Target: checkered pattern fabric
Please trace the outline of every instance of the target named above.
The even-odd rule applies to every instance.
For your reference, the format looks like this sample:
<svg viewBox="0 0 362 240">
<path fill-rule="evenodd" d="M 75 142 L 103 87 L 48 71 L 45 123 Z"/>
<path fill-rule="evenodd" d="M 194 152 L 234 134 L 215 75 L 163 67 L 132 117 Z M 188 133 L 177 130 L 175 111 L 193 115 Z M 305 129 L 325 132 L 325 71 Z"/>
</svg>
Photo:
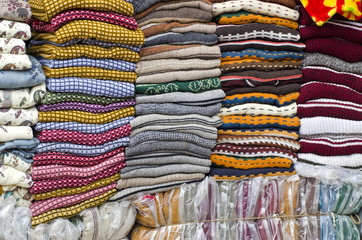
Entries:
<svg viewBox="0 0 362 240">
<path fill-rule="evenodd" d="M 97 96 L 101 96 L 121 98 L 129 97 L 133 96 L 135 92 L 135 88 L 134 84 L 117 81 L 89 79 L 72 77 L 68 77 L 66 78 L 59 78 L 55 79 L 53 78 L 47 79 L 47 86 L 49 91 L 54 92 L 73 92 L 87 94 Z"/>
<path fill-rule="evenodd" d="M 137 45 L 141 46 L 145 43 L 145 38 L 143 32 L 140 28 L 134 31 L 121 26 L 116 25 L 103 22 L 94 21 L 88 20 L 76 20 L 67 24 L 60 28 L 54 33 L 33 33 L 33 38 L 39 40 L 45 40 L 58 43 L 63 43 L 71 40 L 75 38 L 78 39 L 96 39 L 104 41 L 127 44 L 132 45 Z"/>
<path fill-rule="evenodd" d="M 132 102 L 136 101 L 134 99 L 118 98 L 112 98 L 100 96 L 95 96 L 83 94 L 73 93 L 57 93 L 47 92 L 41 102 L 43 104 L 47 104 L 47 105 L 66 102 L 76 102 L 92 104 L 105 105 L 113 104 L 114 103 L 132 101 Z"/>
<path fill-rule="evenodd" d="M 118 109 L 123 108 L 130 107 L 135 105 L 135 101 L 126 101 L 124 102 L 115 103 L 108 105 L 105 106 L 101 105 L 90 104 L 75 102 L 69 102 L 61 103 L 50 105 L 42 105 L 38 106 L 38 110 L 43 112 L 50 111 L 68 110 L 83 111 L 93 113 L 103 113 L 117 110 Z"/>
</svg>

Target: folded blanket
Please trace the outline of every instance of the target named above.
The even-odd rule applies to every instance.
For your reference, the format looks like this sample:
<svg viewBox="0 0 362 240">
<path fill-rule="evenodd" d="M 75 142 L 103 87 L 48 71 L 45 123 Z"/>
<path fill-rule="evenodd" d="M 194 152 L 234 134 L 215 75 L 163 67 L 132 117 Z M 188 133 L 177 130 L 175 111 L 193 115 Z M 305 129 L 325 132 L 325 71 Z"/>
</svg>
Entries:
<svg viewBox="0 0 362 240">
<path fill-rule="evenodd" d="M 243 128 L 270 128 L 293 129 L 298 129 L 300 125 L 299 117 L 294 117 L 260 116 L 236 116 L 232 115 L 232 116 L 221 117 L 223 125 L 219 127 L 223 129 L 226 128 L 236 129 Z"/>
<path fill-rule="evenodd" d="M 0 54 L 25 54 L 26 48 L 25 43 L 24 41 L 20 39 L 10 38 L 11 39 L 4 38 L 0 38 Z"/>
<path fill-rule="evenodd" d="M 115 12 L 124 15 L 129 16 L 133 16 L 133 9 L 132 4 L 126 1 L 122 1 L 120 2 L 115 0 L 107 1 L 103 0 L 95 2 L 89 0 L 83 1 L 63 0 L 61 5 L 55 0 L 30 0 L 29 3 L 31 7 L 33 17 L 34 17 L 42 21 L 48 22 L 55 16 L 60 13 L 68 10 L 77 9 L 84 9 L 100 11 L 104 11 Z"/>
<path fill-rule="evenodd" d="M 151 165 L 158 165 L 179 164 L 188 164 L 202 166 L 210 166 L 211 164 L 210 159 L 208 158 L 202 158 L 184 155 L 179 154 L 165 153 L 155 153 L 151 154 L 145 154 L 139 155 L 132 157 L 128 157 L 127 160 L 127 166 L 130 167 L 134 166 Z"/>
<path fill-rule="evenodd" d="M 218 35 L 220 42 L 245 40 L 257 38 L 258 39 L 274 40 L 279 41 L 293 41 L 297 42 L 300 38 L 299 31 L 281 26 L 276 25 L 272 24 L 256 23 L 247 23 L 249 24 L 235 25 L 218 25 L 216 30 L 216 34 Z"/>
<path fill-rule="evenodd" d="M 298 60 L 302 60 L 304 57 L 304 53 L 300 52 L 284 51 L 272 51 L 249 48 L 250 49 L 245 49 L 241 51 L 231 51 L 223 52 L 221 56 L 221 61 L 223 62 L 235 60 L 250 59 L 268 60 L 270 61 L 287 59 Z"/>
<path fill-rule="evenodd" d="M 168 23 L 151 23 L 142 27 L 141 28 L 146 38 L 159 34 L 169 32 L 182 33 L 191 32 L 195 32 L 207 34 L 214 34 L 216 30 L 216 26 L 215 23 L 187 23 L 172 22 Z"/>
<path fill-rule="evenodd" d="M 29 55 L 7 54 L 0 54 L 0 70 L 2 71 L 6 71 L 10 70 L 15 71 L 13 70 L 22 71 L 27 70 L 31 68 L 32 66 L 32 64 L 28 56 Z"/>
<path fill-rule="evenodd" d="M 135 87 L 133 83 L 126 82 L 107 80 L 100 80 L 87 78 L 69 77 L 63 78 L 51 78 L 47 79 L 47 84 L 48 90 L 52 92 L 79 93 L 91 95 L 96 96 L 101 96 L 121 98 L 129 97 L 133 96 L 135 91 Z"/>
<path fill-rule="evenodd" d="M 306 46 L 302 43 L 288 42 L 276 42 L 261 40 L 248 40 L 244 41 L 231 42 L 221 43 L 217 44 L 220 48 L 221 52 L 234 51 L 238 51 L 250 48 L 261 49 L 259 50 L 281 51 L 296 51 L 298 52 L 303 51 Z"/>
<path fill-rule="evenodd" d="M 193 59 L 166 59 L 152 60 L 146 61 L 142 60 L 139 62 L 137 64 L 136 72 L 138 76 L 160 73 L 165 72 L 188 70 L 201 70 L 212 69 L 216 68 L 220 66 L 220 59 L 209 59 L 205 60 L 201 59 L 195 59 L 197 58 Z"/>
<path fill-rule="evenodd" d="M 33 132 L 30 126 L 4 126 L 0 125 L 0 142 L 6 142 L 21 139 L 25 140 L 29 140 L 33 138 Z"/>
<path fill-rule="evenodd" d="M 170 83 L 158 84 L 136 84 L 136 94 L 154 95 L 159 94 L 174 92 L 185 92 L 200 93 L 202 92 L 221 88 L 221 86 L 219 78 L 208 78 L 192 81 L 188 81 L 182 82 L 178 81 Z"/>
<path fill-rule="evenodd" d="M 40 21 L 37 19 L 33 18 L 28 22 L 32 27 L 34 29 L 38 32 L 54 32 L 61 27 L 66 24 L 72 21 L 77 20 L 91 20 L 109 23 L 121 26 L 127 28 L 131 30 L 136 30 L 138 26 L 134 18 L 125 16 L 114 12 L 100 12 L 88 10 L 72 10 L 63 12 L 52 18 L 49 23 Z"/>
<path fill-rule="evenodd" d="M 257 103 L 273 105 L 280 107 L 281 106 L 285 106 L 290 104 L 296 102 L 299 96 L 299 92 L 295 92 L 284 96 L 280 96 L 272 94 L 264 93 L 244 94 L 240 94 L 229 96 L 227 96 L 223 102 L 223 107 L 230 107 L 241 104 L 248 103 Z"/>
<path fill-rule="evenodd" d="M 294 140 L 295 140 L 299 139 L 298 132 L 294 130 L 287 130 L 275 128 L 262 128 L 260 129 L 219 129 L 218 132 L 219 135 L 240 136 L 269 136 L 286 138 Z"/>
<path fill-rule="evenodd" d="M 232 61 L 222 62 L 220 66 L 221 72 L 224 73 L 238 71 L 252 70 L 256 69 L 257 70 L 270 71 L 287 69 L 300 68 L 302 67 L 302 61 L 300 60 L 292 60 L 270 61 L 265 60 L 249 59 L 245 59 L 243 60 L 238 60 Z"/>
<path fill-rule="evenodd" d="M 45 82 L 45 76 L 40 63 L 33 57 L 29 55 L 29 58 L 31 62 L 31 68 L 27 70 L 11 71 L 0 71 L 0 88 L 11 89 L 26 88 L 41 84 Z M 20 56 L 28 56 L 26 55 L 17 55 Z M 6 68 L 10 68 L 10 65 L 9 67 Z M 11 68 L 13 67 L 12 65 Z"/>
<path fill-rule="evenodd" d="M 24 161 L 21 157 L 17 156 L 10 152 L 6 151 L 5 151 L 0 154 L 1 163 L 0 165 L 7 166 L 8 166 L 17 170 L 22 171 L 20 172 L 31 174 L 32 172 L 32 164 Z"/>
<path fill-rule="evenodd" d="M 45 112 L 49 111 L 68 110 L 72 110 L 89 112 L 94 113 L 103 113 L 117 110 L 117 109 L 135 106 L 135 102 L 134 100 L 130 100 L 128 101 L 120 102 L 107 105 L 102 105 L 90 104 L 75 102 L 69 102 L 61 103 L 50 105 L 39 105 L 38 107 L 39 111 Z"/>
<path fill-rule="evenodd" d="M 254 92 L 261 93 L 269 93 L 277 95 L 286 95 L 295 92 L 299 92 L 301 89 L 301 85 L 300 87 L 299 81 L 283 81 L 281 82 L 276 82 L 276 84 L 272 86 L 267 85 L 255 86 L 251 84 L 249 84 L 253 86 L 249 87 L 241 86 L 240 88 L 236 88 L 233 86 L 237 84 L 222 88 L 227 96 L 238 94 L 250 93 Z M 283 82 L 286 83 L 286 84 L 287 85 L 279 84 L 277 83 L 283 83 Z M 288 85 L 286 82 L 292 82 Z M 268 82 L 267 82 L 263 84 L 268 84 Z M 298 83 L 293 83 L 293 82 L 297 82 Z M 233 90 L 228 90 L 228 89 L 232 89 Z M 241 85 L 240 83 L 239 86 Z"/>
<path fill-rule="evenodd" d="M 0 3 L 0 19 L 5 19 L 24 22 L 30 19 L 32 13 L 29 5 L 28 1 L 23 0 L 19 0 L 17 1 L 4 1 Z"/>
<path fill-rule="evenodd" d="M 106 124 L 90 124 L 74 122 L 54 122 L 38 123 L 35 127 L 36 131 L 49 130 L 67 130 L 80 132 L 85 133 L 91 133 L 96 134 L 103 133 L 112 129 L 114 129 L 129 123 L 135 117 L 131 116 L 129 117 L 121 118 Z"/>
<path fill-rule="evenodd" d="M 300 162 L 316 165 L 338 166 L 350 169 L 358 170 L 362 171 L 362 154 L 357 154 L 338 156 L 329 156 L 319 155 L 312 153 L 298 153 L 299 161 Z"/>
<path fill-rule="evenodd" d="M 291 168 L 267 168 L 255 169 L 245 170 L 235 169 L 215 168 L 211 168 L 210 176 L 214 177 L 215 179 L 220 181 L 227 180 L 236 180 L 245 178 L 250 177 L 258 177 L 277 176 L 292 175 L 296 174 L 296 173 L 293 167 L 289 167 Z"/>
<path fill-rule="evenodd" d="M 296 115 L 297 113 L 297 105 L 294 101 L 294 103 L 284 106 L 281 107 L 273 106 L 266 104 L 253 103 L 249 103 L 238 105 L 228 108 L 221 108 L 219 113 L 218 115 L 219 117 L 235 115 L 249 115 L 254 116 L 263 115 L 272 116 L 291 117 Z"/>
<path fill-rule="evenodd" d="M 29 25 L 28 24 L 12 21 L 2 19 L 0 22 L 0 29 L 1 29 L 0 33 L 0 37 L 3 38 L 11 39 L 12 38 L 24 40 L 29 40 L 31 37 L 31 30 Z"/>
<path fill-rule="evenodd" d="M 29 188 L 33 185 L 33 181 L 32 180 L 31 175 L 28 174 L 11 167 L 3 165 L 0 165 L 0 185 L 5 186 L 10 185 L 17 186 L 25 188 Z"/>
<path fill-rule="evenodd" d="M 300 139 L 300 143 L 301 147 L 298 153 L 311 153 L 316 154 L 322 156 L 345 156 L 355 154 L 362 154 L 362 139 L 360 138 L 332 139 L 334 138 L 325 137 L 324 138 Z"/>
<path fill-rule="evenodd" d="M 212 116 L 217 115 L 221 107 L 221 103 L 211 104 L 213 105 L 201 106 L 190 106 L 181 104 L 165 103 L 152 103 L 148 104 L 137 104 L 135 107 L 136 116 L 142 115 L 155 114 L 177 115 L 196 114 L 202 115 L 205 116 Z"/>
<path fill-rule="evenodd" d="M 211 46 L 216 44 L 218 40 L 218 38 L 216 34 L 206 34 L 194 32 L 180 33 L 175 33 L 169 32 L 171 33 L 166 33 L 155 35 L 151 37 L 148 37 L 145 42 L 144 47 L 148 47 L 152 46 L 165 44 L 176 45 L 185 45 L 198 44 L 207 45 Z"/>
<path fill-rule="evenodd" d="M 26 146 L 21 144 L 18 145 L 25 149 L 17 149 L 15 148 L 11 149 L 12 147 L 9 145 L 4 148 L 10 149 L 6 151 L 20 158 L 25 162 L 29 163 L 33 163 L 33 158 L 35 155 L 36 150 L 36 146 L 40 143 L 38 139 L 36 138 L 31 139 L 33 140 L 16 140 L 12 141 L 12 145 L 15 142 L 19 143 L 19 141 L 20 141 L 27 144 Z"/>
<path fill-rule="evenodd" d="M 20 109 L 8 108 L 0 109 L 0 125 L 25 126 L 34 126 L 38 121 L 38 112 L 36 108 L 34 107 L 30 107 L 32 108 L 24 109 Z"/>
<path fill-rule="evenodd" d="M 236 1 L 230 1 L 222 3 L 217 3 L 213 5 L 213 15 L 216 16 L 226 12 L 237 12 L 241 10 L 257 13 L 265 14 L 269 16 L 274 16 L 292 20 L 297 21 L 299 17 L 299 12 L 296 10 L 288 8 L 278 4 L 262 2 L 261 1 L 245 0 L 240 0 Z"/>
<path fill-rule="evenodd" d="M 295 0 L 262 0 L 260 1 L 274 3 L 278 4 L 294 9 L 296 6 Z"/>
<path fill-rule="evenodd" d="M 45 40 L 57 43 L 63 43 L 71 40 L 75 38 L 78 39 L 96 39 L 104 41 L 126 44 L 133 45 L 143 45 L 144 41 L 145 41 L 143 33 L 139 27 L 136 31 L 128 29 L 124 27 L 108 23 L 98 21 L 84 20 L 75 20 L 61 27 L 53 33 L 34 33 L 33 38 L 37 40 Z"/>
<path fill-rule="evenodd" d="M 29 48 L 29 54 L 43 57 L 47 59 L 65 59 L 85 57 L 89 58 L 102 59 L 106 58 L 109 59 L 123 60 L 126 61 L 135 62 L 139 61 L 139 55 L 134 51 L 127 49 L 119 47 L 115 47 L 107 48 L 101 47 L 94 45 L 82 45 L 78 44 L 65 47 L 58 47 L 51 44 L 44 44 L 42 45 L 34 45 Z"/>
</svg>

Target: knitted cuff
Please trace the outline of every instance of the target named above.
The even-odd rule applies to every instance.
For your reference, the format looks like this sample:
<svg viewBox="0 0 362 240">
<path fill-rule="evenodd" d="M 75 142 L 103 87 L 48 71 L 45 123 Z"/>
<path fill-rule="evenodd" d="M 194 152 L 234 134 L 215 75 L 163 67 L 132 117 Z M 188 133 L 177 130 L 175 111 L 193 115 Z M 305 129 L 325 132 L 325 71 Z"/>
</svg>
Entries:
<svg viewBox="0 0 362 240">
<path fill-rule="evenodd" d="M 313 139 L 300 139 L 300 143 L 301 147 L 298 153 L 311 153 L 323 156 L 338 156 L 356 154 L 362 154 L 362 139 L 358 138 L 341 139 L 325 138 L 315 138 Z M 362 165 L 362 159 L 361 162 Z"/>
</svg>

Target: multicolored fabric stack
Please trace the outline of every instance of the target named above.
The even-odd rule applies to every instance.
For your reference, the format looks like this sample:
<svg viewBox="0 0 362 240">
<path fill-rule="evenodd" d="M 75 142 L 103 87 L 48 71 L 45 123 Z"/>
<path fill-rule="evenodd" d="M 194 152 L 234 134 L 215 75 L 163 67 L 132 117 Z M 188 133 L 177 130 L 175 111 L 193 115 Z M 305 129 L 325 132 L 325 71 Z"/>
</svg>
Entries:
<svg viewBox="0 0 362 240">
<path fill-rule="evenodd" d="M 127 166 L 121 170 L 122 179 L 118 183 L 117 187 L 120 191 L 111 200 L 128 198 L 139 192 L 146 191 L 159 191 L 166 190 L 187 182 L 200 181 L 209 173 L 211 164 L 210 159 L 211 150 L 215 145 L 217 134 L 217 128 L 221 123 L 220 119 L 216 116 L 221 107 L 221 102 L 225 96 L 218 77 L 220 73 L 220 48 L 214 46 L 217 42 L 216 27 L 215 23 L 211 23 L 212 17 L 212 3 L 206 0 L 174 1 L 162 1 L 141 0 L 134 1 L 135 17 L 140 27 L 144 32 L 146 40 L 140 52 L 141 60 L 137 63 L 136 98 L 136 118 L 131 122 L 132 132 L 130 139 L 130 145 L 126 150 L 126 160 Z"/>
<path fill-rule="evenodd" d="M 301 126 L 300 131 L 301 135 L 299 157 L 299 161 L 315 165 L 333 165 L 362 171 L 362 43 L 362 21 L 355 22 L 336 16 L 320 27 L 315 24 L 305 9 L 301 7 L 300 31 L 302 39 L 306 42 L 306 57 L 303 61 L 303 83 L 298 102 L 298 114 L 301 119 Z"/>
<path fill-rule="evenodd" d="M 33 183 L 31 175 L 33 158 L 37 148 L 39 141 L 34 135 L 32 127 L 38 122 L 38 111 L 35 106 L 44 97 L 46 89 L 45 84 L 45 76 L 40 64 L 35 58 L 26 54 L 26 46 L 25 41 L 29 40 L 31 36 L 30 26 L 24 22 L 31 18 L 31 11 L 27 1 L 17 0 L 19 1 L 1 1 L 0 4 L 0 203 L 2 203 L 8 198 L 14 196 L 16 200 L 15 205 L 23 207 L 29 207 L 32 200 L 32 196 L 29 190 Z M 0 239 L 3 239 L 2 234 L 0 234 Z M 18 235 L 19 239 L 23 238 Z"/>
<path fill-rule="evenodd" d="M 97 1 L 87 0 L 83 1 L 63 0 L 29 0 L 34 16 L 29 22 L 35 31 L 29 52 L 37 56 L 42 65 L 47 78 L 47 87 L 49 91 L 39 107 L 39 122 L 36 127 L 40 141 L 34 161 L 33 177 L 34 183 L 31 189 L 36 201 L 31 205 L 33 226 L 43 223 L 47 223 L 57 218 L 71 217 L 85 209 L 103 204 L 116 193 L 117 182 L 120 178 L 120 170 L 125 167 L 124 148 L 129 145 L 130 123 L 134 115 L 134 97 L 136 75 L 135 70 L 139 55 L 140 46 L 144 43 L 144 36 L 133 17 L 133 5 L 127 1 Z"/>
<path fill-rule="evenodd" d="M 297 151 L 300 146 L 297 140 L 300 123 L 297 113 L 296 101 L 299 95 L 300 83 L 302 76 L 301 68 L 305 45 L 299 42 L 298 21 L 299 11 L 292 9 L 296 6 L 294 0 L 282 1 L 271 1 L 239 0 L 213 4 L 213 13 L 218 24 L 216 32 L 219 38 L 219 45 L 222 54 L 220 67 L 222 74 L 220 78 L 223 90 L 227 96 L 222 103 L 222 108 L 219 114 L 223 122 L 218 131 L 217 145 L 213 150 L 211 158 L 213 165 L 211 175 L 218 179 L 238 179 L 246 177 L 284 175 L 296 174 L 292 164 L 297 161 Z"/>
</svg>

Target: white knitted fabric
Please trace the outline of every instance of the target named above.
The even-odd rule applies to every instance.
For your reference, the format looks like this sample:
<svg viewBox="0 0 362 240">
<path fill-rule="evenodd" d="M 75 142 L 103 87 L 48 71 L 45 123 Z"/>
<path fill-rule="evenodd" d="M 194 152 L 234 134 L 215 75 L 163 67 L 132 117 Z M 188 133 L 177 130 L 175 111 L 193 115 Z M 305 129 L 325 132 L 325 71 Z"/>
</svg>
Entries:
<svg viewBox="0 0 362 240">
<path fill-rule="evenodd" d="M 221 108 L 219 113 L 219 117 L 225 116 L 236 115 L 249 115 L 254 116 L 259 115 L 278 116 L 291 117 L 296 115 L 297 113 L 297 104 L 293 103 L 289 105 L 281 107 L 274 106 L 266 104 L 250 103 L 246 103 L 248 104 L 243 104 L 234 106 L 229 108 Z"/>
<path fill-rule="evenodd" d="M 351 167 L 356 167 L 360 170 L 362 170 L 362 154 L 357 154 L 338 156 L 322 156 L 311 153 L 299 153 L 298 156 L 301 159 L 309 161 L 317 164 L 330 165 L 336 166 Z"/>
<path fill-rule="evenodd" d="M 362 105 L 360 104 L 347 101 L 343 101 L 332 99 L 317 99 L 315 100 L 310 100 L 303 104 L 298 104 L 298 108 L 307 108 L 322 107 L 326 107 L 326 108 L 330 107 L 344 109 L 352 110 L 358 112 L 362 113 Z"/>
</svg>

